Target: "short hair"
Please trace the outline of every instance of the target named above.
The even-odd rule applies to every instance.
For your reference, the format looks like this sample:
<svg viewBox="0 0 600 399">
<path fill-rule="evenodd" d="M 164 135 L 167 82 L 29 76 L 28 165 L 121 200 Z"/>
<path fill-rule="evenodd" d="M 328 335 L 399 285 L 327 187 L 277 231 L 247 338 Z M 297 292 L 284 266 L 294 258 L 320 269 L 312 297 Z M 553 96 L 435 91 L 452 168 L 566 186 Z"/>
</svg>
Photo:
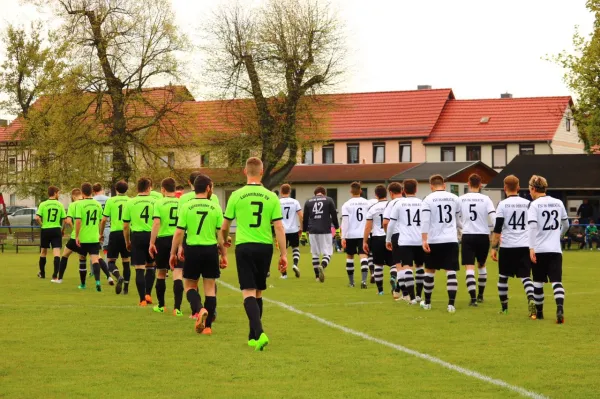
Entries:
<svg viewBox="0 0 600 399">
<path fill-rule="evenodd" d="M 250 157 L 246 162 L 245 168 L 246 170 L 247 175 L 254 177 L 260 176 L 261 173 L 263 169 L 263 163 L 259 158 L 255 157 Z"/>
<path fill-rule="evenodd" d="M 123 194 L 127 192 L 129 188 L 129 187 L 128 183 L 124 180 L 121 180 L 115 184 L 115 191 L 120 194 Z"/>
<path fill-rule="evenodd" d="M 388 189 L 389 192 L 395 194 L 401 194 L 402 192 L 402 186 L 401 184 L 397 182 L 392 182 L 394 183 L 389 184 L 387 189 Z"/>
<path fill-rule="evenodd" d="M 572 222 L 572 224 L 579 224 L 579 219 L 574 219 Z"/>
<path fill-rule="evenodd" d="M 60 190 L 58 187 L 54 186 L 49 186 L 48 189 L 48 196 L 51 197 L 57 194 Z"/>
<path fill-rule="evenodd" d="M 534 188 L 536 192 L 541 193 L 545 193 L 547 189 L 548 185 L 547 181 L 544 177 L 535 175 L 533 175 L 530 180 L 529 182 L 529 186 Z"/>
<path fill-rule="evenodd" d="M 94 183 L 92 188 L 94 193 L 102 192 L 103 188 L 102 184 L 98 183 Z"/>
<path fill-rule="evenodd" d="M 175 191 L 176 182 L 173 178 L 169 177 L 164 179 L 163 179 L 161 183 L 161 187 L 165 189 L 166 192 L 170 193 L 174 193 Z"/>
<path fill-rule="evenodd" d="M 288 184 L 283 184 L 280 188 L 281 195 L 282 194 L 286 195 L 290 194 L 291 190 L 291 186 Z"/>
<path fill-rule="evenodd" d="M 326 195 L 326 189 L 322 186 L 317 186 L 314 191 L 314 193 L 315 195 L 320 194 Z"/>
<path fill-rule="evenodd" d="M 189 183 L 193 185 L 195 181 L 195 180 L 198 176 L 202 174 L 200 171 L 194 171 L 190 173 L 189 178 Z"/>
<path fill-rule="evenodd" d="M 205 193 L 207 192 L 207 188 L 211 186 L 212 186 L 212 181 L 209 176 L 203 174 L 199 174 L 194 181 L 194 190 L 196 194 Z"/>
<path fill-rule="evenodd" d="M 443 176 L 439 174 L 435 174 L 430 177 L 429 180 L 430 185 L 435 186 L 440 186 L 444 184 L 444 178 Z"/>
<path fill-rule="evenodd" d="M 77 197 L 80 197 L 82 193 L 80 188 L 75 188 L 71 190 L 71 198 L 72 200 Z"/>
<path fill-rule="evenodd" d="M 177 185 L 175 189 L 177 190 L 175 191 L 179 191 L 184 190 L 184 186 L 182 185 Z"/>
<path fill-rule="evenodd" d="M 509 175 L 505 177 L 504 182 L 505 187 L 510 191 L 513 192 L 518 190 L 520 183 L 519 179 L 514 175 Z"/>
<path fill-rule="evenodd" d="M 472 173 L 468 178 L 468 184 L 473 188 L 477 188 L 481 187 L 482 181 L 482 179 L 480 175 L 476 173 Z"/>
<path fill-rule="evenodd" d="M 356 182 L 351 183 L 350 187 L 351 189 L 351 193 L 354 195 L 359 195 L 361 192 L 361 186 L 360 182 L 354 181 Z"/>
<path fill-rule="evenodd" d="M 382 199 L 387 197 L 387 190 L 385 186 L 383 185 L 377 185 L 374 190 L 375 194 L 378 199 Z"/>
<path fill-rule="evenodd" d="M 592 217 L 589 221 L 589 224 L 595 224 L 595 221 Z"/>
<path fill-rule="evenodd" d="M 405 194 L 412 195 L 414 195 L 417 191 L 418 182 L 414 179 L 407 179 L 403 181 L 404 189 Z"/>
<path fill-rule="evenodd" d="M 91 196 L 92 194 L 92 184 L 88 182 L 84 182 L 81 186 L 81 191 L 83 195 L 87 196 Z"/>
<path fill-rule="evenodd" d="M 137 189 L 138 193 L 145 192 L 151 189 L 152 185 L 152 182 L 150 178 L 146 177 L 142 177 L 138 179 L 137 184 Z"/>
</svg>

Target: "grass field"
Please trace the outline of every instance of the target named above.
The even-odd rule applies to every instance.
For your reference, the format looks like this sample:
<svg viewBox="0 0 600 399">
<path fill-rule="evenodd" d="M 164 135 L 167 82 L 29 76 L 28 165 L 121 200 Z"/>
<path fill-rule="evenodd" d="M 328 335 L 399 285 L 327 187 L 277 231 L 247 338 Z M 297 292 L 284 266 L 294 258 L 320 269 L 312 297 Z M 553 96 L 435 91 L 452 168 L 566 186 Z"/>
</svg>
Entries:
<svg viewBox="0 0 600 399">
<path fill-rule="evenodd" d="M 89 288 L 85 292 L 77 291 L 78 277 L 76 260 L 72 258 L 62 286 L 37 279 L 37 257 L 32 247 L 17 256 L 9 250 L 0 256 L 0 398 L 9 398 L 287 398 L 379 398 L 394 397 L 427 398 L 509 398 L 516 397 L 591 398 L 600 397 L 600 343 L 600 253 L 587 251 L 565 253 L 564 273 L 566 325 L 556 325 L 553 318 L 555 307 L 550 286 L 546 286 L 546 320 L 533 322 L 526 317 L 526 304 L 521 283 L 510 280 L 510 315 L 500 315 L 496 287 L 497 265 L 488 263 L 489 280 L 485 303 L 477 309 L 468 308 L 464 276 L 461 272 L 456 315 L 446 313 L 445 277 L 438 273 L 431 312 L 392 301 L 390 294 L 376 297 L 374 285 L 365 290 L 347 288 L 343 254 L 335 254 L 324 284 L 315 283 L 306 248 L 301 261 L 302 279 L 279 280 L 274 272 L 266 297 L 310 314 L 299 314 L 274 302 L 266 303 L 263 324 L 272 342 L 264 352 L 254 352 L 246 346 L 247 320 L 241 304 L 241 295 L 225 286 L 219 286 L 218 317 L 210 337 L 195 335 L 188 305 L 184 297 L 185 318 L 156 314 L 149 308 L 137 308 L 134 285 L 129 296 L 116 296 L 103 277 L 104 291 L 100 294 Z M 457 371 L 401 351 L 402 346 L 511 385 L 512 390 L 474 377 L 464 370 Z M 235 286 L 237 278 L 233 266 L 224 272 L 222 281 Z M 167 281 L 167 307 L 172 308 L 171 279 Z M 347 329 L 369 335 L 356 336 Z"/>
</svg>

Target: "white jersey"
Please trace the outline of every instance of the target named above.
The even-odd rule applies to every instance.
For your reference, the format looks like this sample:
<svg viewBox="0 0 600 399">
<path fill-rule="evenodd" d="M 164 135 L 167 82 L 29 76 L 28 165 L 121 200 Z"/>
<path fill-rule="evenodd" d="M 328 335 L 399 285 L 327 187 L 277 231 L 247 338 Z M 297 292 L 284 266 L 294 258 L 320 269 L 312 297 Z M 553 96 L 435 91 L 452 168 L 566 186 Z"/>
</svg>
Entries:
<svg viewBox="0 0 600 399">
<path fill-rule="evenodd" d="M 391 220 L 395 220 L 395 230 L 399 231 L 398 246 L 421 246 L 422 242 L 422 220 L 421 220 L 423 201 L 416 197 L 408 197 L 399 199 L 391 213 Z"/>
<path fill-rule="evenodd" d="M 369 201 L 361 197 L 352 198 L 345 203 L 342 207 L 342 239 L 352 239 L 363 238 L 366 221 L 366 216 L 369 206 Z"/>
<path fill-rule="evenodd" d="M 387 205 L 383 215 L 384 216 L 384 220 L 390 220 L 391 218 L 390 216 L 393 211 L 393 209 L 397 203 L 403 197 L 401 197 L 390 200 Z M 396 224 L 392 233 L 393 234 L 395 234 L 399 232 L 398 227 Z"/>
<path fill-rule="evenodd" d="M 460 214 L 460 202 L 458 196 L 443 190 L 439 190 L 433 192 L 424 198 L 422 205 L 422 210 L 421 214 L 422 222 L 422 233 L 428 233 L 428 244 L 447 243 L 457 243 L 458 239 L 457 228 L 461 227 Z"/>
<path fill-rule="evenodd" d="M 299 202 L 295 199 L 288 197 L 284 198 L 280 198 L 280 202 L 282 213 L 283 219 L 283 223 L 285 230 L 286 234 L 298 233 L 299 229 L 298 217 L 297 213 L 302 210 Z"/>
<path fill-rule="evenodd" d="M 528 219 L 528 226 L 537 225 L 537 229 L 533 248 L 536 253 L 562 253 L 561 244 L 561 222 L 566 222 L 568 218 L 566 210 L 562 201 L 546 195 L 537 199 L 530 203 L 527 217 Z M 534 242 L 534 237 L 530 237 L 530 243 Z"/>
<path fill-rule="evenodd" d="M 493 203 L 488 196 L 478 193 L 468 193 L 459 197 L 461 205 L 461 219 L 463 227 L 462 234 L 481 234 L 490 235 L 490 226 L 494 226 L 496 213 Z"/>
<path fill-rule="evenodd" d="M 385 236 L 386 233 L 383 227 L 383 222 L 384 218 L 383 214 L 389 201 L 383 200 L 377 202 L 371 206 L 368 210 L 367 215 L 367 220 L 371 220 L 373 222 L 372 226 L 371 235 L 378 237 Z"/>
<path fill-rule="evenodd" d="M 501 247 L 506 248 L 525 248 L 529 247 L 529 240 L 527 226 L 527 214 L 530 201 L 517 195 L 513 195 L 500 202 L 496 212 L 497 223 L 503 222 L 500 228 L 495 228 L 495 233 L 501 234 Z"/>
<path fill-rule="evenodd" d="M 105 205 L 106 203 L 109 198 L 108 196 L 101 194 L 93 197 L 93 199 L 100 203 L 101 206 L 104 211 Z M 110 218 L 108 218 L 106 223 L 105 225 L 105 229 L 110 228 Z"/>
</svg>

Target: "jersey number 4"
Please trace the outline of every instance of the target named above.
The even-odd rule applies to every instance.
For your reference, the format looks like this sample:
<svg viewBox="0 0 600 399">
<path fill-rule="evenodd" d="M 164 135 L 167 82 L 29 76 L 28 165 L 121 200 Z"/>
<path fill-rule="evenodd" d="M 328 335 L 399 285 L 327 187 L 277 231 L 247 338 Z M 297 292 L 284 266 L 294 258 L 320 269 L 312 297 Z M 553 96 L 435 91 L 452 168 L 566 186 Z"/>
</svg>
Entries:
<svg viewBox="0 0 600 399">
<path fill-rule="evenodd" d="M 411 219 L 411 214 L 410 209 L 406 209 L 407 215 L 407 219 L 408 221 L 407 226 L 412 226 L 413 221 L 414 222 L 416 226 L 421 226 L 420 215 L 420 210 L 417 210 L 413 217 Z"/>
<path fill-rule="evenodd" d="M 144 219 L 144 220 L 147 225 L 150 217 L 149 214 L 149 206 L 146 206 L 142 211 L 140 214 L 140 219 Z"/>
<path fill-rule="evenodd" d="M 519 217 L 517 219 L 517 212 L 515 212 L 511 217 L 509 220 L 508 225 L 512 227 L 513 230 L 517 230 L 517 226 L 519 226 L 521 230 L 525 230 L 525 212 L 521 212 Z"/>
</svg>

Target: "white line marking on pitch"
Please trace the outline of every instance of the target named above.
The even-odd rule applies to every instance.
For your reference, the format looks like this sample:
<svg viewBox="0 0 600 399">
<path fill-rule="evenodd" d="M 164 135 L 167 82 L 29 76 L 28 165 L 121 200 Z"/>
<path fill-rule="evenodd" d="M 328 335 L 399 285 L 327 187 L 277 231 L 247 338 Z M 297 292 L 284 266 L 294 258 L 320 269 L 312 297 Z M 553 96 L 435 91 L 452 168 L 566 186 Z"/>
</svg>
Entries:
<svg viewBox="0 0 600 399">
<path fill-rule="evenodd" d="M 327 326 L 341 331 L 347 334 L 353 335 L 382 345 L 428 361 L 459 373 L 509 390 L 520 394 L 526 397 L 538 399 L 546 399 L 546 396 L 537 393 L 482 374 L 450 363 L 436 357 L 413 350 L 372 336 L 365 333 L 342 326 L 307 312 L 298 309 L 284 303 L 263 297 L 264 301 L 271 303 L 289 311 L 309 318 Z M 232 290 L 239 292 L 239 289 L 218 279 L 218 283 Z"/>
</svg>

